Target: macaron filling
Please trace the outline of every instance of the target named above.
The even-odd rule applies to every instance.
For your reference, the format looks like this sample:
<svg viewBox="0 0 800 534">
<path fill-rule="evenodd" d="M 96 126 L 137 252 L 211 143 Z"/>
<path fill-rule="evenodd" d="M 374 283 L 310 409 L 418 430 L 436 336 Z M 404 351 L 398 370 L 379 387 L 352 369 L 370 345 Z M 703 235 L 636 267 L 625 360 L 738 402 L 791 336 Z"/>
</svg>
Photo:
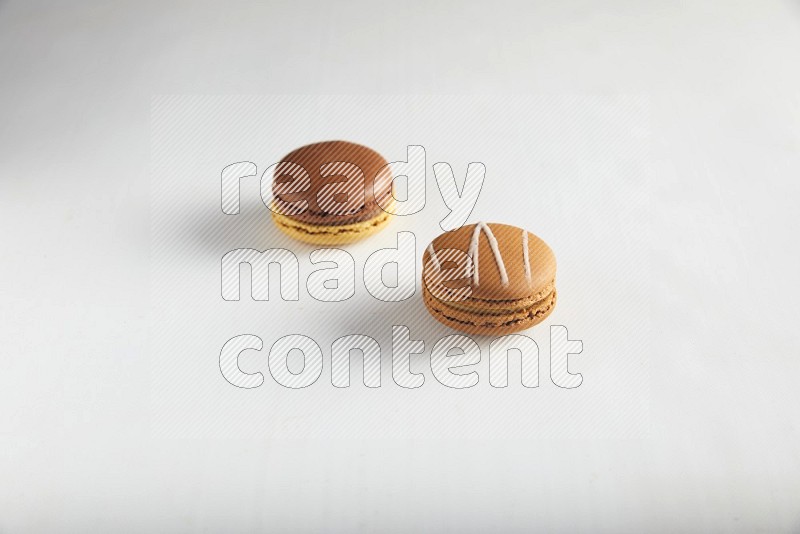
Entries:
<svg viewBox="0 0 800 534">
<path fill-rule="evenodd" d="M 372 227 L 378 227 L 389 222 L 391 215 L 383 210 L 379 210 L 374 217 L 348 224 L 322 225 L 313 225 L 296 220 L 287 215 L 277 213 L 273 213 L 274 222 L 278 225 L 286 229 L 290 229 L 296 232 L 311 236 L 316 235 L 345 235 L 349 234 L 356 235 L 360 234 Z"/>
<path fill-rule="evenodd" d="M 353 224 L 378 218 L 382 215 L 390 215 L 380 205 L 376 204 L 368 209 L 364 207 L 359 208 L 351 213 L 341 214 L 321 213 L 313 212 L 309 210 L 301 217 L 290 213 L 284 213 L 280 206 L 273 202 L 270 206 L 271 211 L 275 214 L 287 219 L 306 225 L 344 226 Z M 390 190 L 386 196 L 392 195 Z"/>
<path fill-rule="evenodd" d="M 471 307 L 462 302 L 456 303 L 440 301 L 433 296 L 428 289 L 424 287 L 424 296 L 428 309 L 446 322 L 452 322 L 471 327 L 491 329 L 523 326 L 529 323 L 534 324 L 548 315 L 555 306 L 557 293 L 554 289 L 544 299 L 531 303 L 527 299 L 523 299 L 508 307 L 485 308 Z"/>
</svg>

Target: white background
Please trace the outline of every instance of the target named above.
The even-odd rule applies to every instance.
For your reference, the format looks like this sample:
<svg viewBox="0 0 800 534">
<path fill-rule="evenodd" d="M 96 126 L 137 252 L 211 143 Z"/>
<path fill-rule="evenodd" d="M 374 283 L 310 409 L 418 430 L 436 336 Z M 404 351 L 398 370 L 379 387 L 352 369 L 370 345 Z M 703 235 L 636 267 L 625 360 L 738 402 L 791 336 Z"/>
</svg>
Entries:
<svg viewBox="0 0 800 534">
<path fill-rule="evenodd" d="M 495 438 L 503 451 L 512 440 L 547 437 L 624 438 L 649 436 L 650 303 L 648 105 L 643 97 L 501 97 L 489 96 L 154 97 L 152 126 L 151 249 L 150 351 L 153 382 L 154 434 L 168 437 L 361 438 L 425 439 Z M 454 332 L 429 317 L 421 298 L 421 256 L 428 243 L 442 232 L 440 223 L 448 213 L 430 166 L 447 160 L 463 184 L 468 162 L 482 161 L 487 173 L 469 220 L 511 223 L 538 233 L 557 251 L 559 304 L 546 322 L 525 332 L 540 345 L 540 391 L 521 388 L 518 356 L 511 359 L 511 387 L 500 391 L 489 385 L 489 337 L 476 338 L 483 352 L 476 389 L 461 392 L 442 386 L 432 374 L 429 354 L 438 340 Z M 265 171 L 268 188 L 273 174 L 266 169 L 293 148 L 314 139 L 353 138 L 382 150 L 389 161 L 406 160 L 408 144 L 425 146 L 428 189 L 422 211 L 395 219 L 386 231 L 345 248 L 354 260 L 355 295 L 341 302 L 321 302 L 310 296 L 306 281 L 315 269 L 308 256 L 317 247 L 290 240 L 274 226 L 259 193 L 259 179 Z M 238 303 L 221 298 L 221 258 L 231 250 L 246 249 L 286 248 L 297 256 L 301 268 L 298 301 L 284 301 L 279 295 L 290 274 L 271 269 L 269 302 L 250 299 L 250 266 L 242 269 Z M 294 333 L 308 336 L 325 349 L 325 373 L 305 391 L 285 391 L 268 372 L 267 357 L 275 340 Z M 400 268 L 417 282 L 417 294 L 401 302 L 385 302 L 370 295 L 365 286 L 367 258 L 376 251 L 397 246 L 399 231 L 414 235 L 417 249 L 401 260 Z M 365 388 L 360 355 L 351 366 L 351 390 L 341 391 L 331 385 L 330 347 L 335 339 L 352 334 L 371 336 L 383 347 L 381 391 Z M 586 353 L 572 357 L 571 371 L 587 375 L 580 391 L 560 390 L 550 378 L 550 325 L 564 325 L 587 345 Z M 269 379 L 258 391 L 241 391 L 221 378 L 219 355 L 224 342 L 243 333 L 261 337 L 265 351 L 241 354 L 240 367 L 247 373 L 263 372 Z M 403 391 L 393 376 L 392 325 L 409 327 L 411 338 L 424 341 L 426 352 L 412 357 L 411 371 L 428 375 L 418 391 Z M 240 214 L 227 216 L 220 210 L 220 169 L 243 158 L 252 160 L 262 172 L 240 180 Z M 295 373 L 304 367 L 298 351 L 287 359 Z M 397 266 L 385 270 L 386 283 L 395 284 Z M 256 274 L 251 285 L 264 285 L 264 274 Z"/>
<path fill-rule="evenodd" d="M 797 201 L 800 171 L 800 6 L 792 2 L 606 3 L 602 7 L 583 2 L 356 5 L 345 8 L 321 3 L 264 5 L 50 4 L 0 3 L 0 220 L 6 259 L 1 263 L 3 372 L 0 381 L 0 531 L 164 530 L 253 531 L 545 530 L 550 531 L 797 531 L 800 527 L 800 435 L 795 377 L 799 371 Z M 499 435 L 393 432 L 383 439 L 357 432 L 288 432 L 250 436 L 164 431 L 162 404 L 152 377 L 156 362 L 154 235 L 150 108 L 153 94 L 330 94 L 483 94 L 496 103 L 511 93 L 532 101 L 639 96 L 648 102 L 646 259 L 649 281 L 645 360 L 649 385 L 637 393 L 649 402 L 646 420 L 632 435 L 553 432 L 537 437 L 521 431 Z M 502 217 L 559 243 L 559 285 L 585 283 L 560 251 L 571 246 L 564 223 L 510 215 Z M 431 149 L 458 171 L 465 139 L 479 147 L 482 134 L 454 131 L 450 146 L 437 140 Z M 472 392 L 443 392 L 428 373 L 424 387 L 411 393 L 386 383 L 379 392 L 390 403 L 395 395 L 446 395 L 474 403 Z M 316 398 L 368 398 L 355 387 L 340 392 L 321 382 Z M 545 381 L 529 397 L 555 403 L 559 392 Z M 273 153 L 296 146 L 288 144 L 264 154 L 244 153 L 264 168 Z M 582 365 L 601 356 L 586 336 Z M 557 313 L 566 326 L 574 308 L 561 301 Z M 328 423 L 359 420 L 340 409 Z M 623 388 L 604 391 L 606 400 L 631 394 Z M 586 384 L 571 392 L 583 396 L 592 374 L 584 367 Z M 390 143 L 389 159 L 403 155 L 397 142 Z M 482 218 L 497 209 L 481 199 Z M 487 162 L 487 186 L 499 187 Z M 197 354 L 197 367 L 208 366 L 208 354 Z M 232 317 L 224 332 L 240 328 Z M 438 410 L 456 410 L 461 400 Z"/>
</svg>

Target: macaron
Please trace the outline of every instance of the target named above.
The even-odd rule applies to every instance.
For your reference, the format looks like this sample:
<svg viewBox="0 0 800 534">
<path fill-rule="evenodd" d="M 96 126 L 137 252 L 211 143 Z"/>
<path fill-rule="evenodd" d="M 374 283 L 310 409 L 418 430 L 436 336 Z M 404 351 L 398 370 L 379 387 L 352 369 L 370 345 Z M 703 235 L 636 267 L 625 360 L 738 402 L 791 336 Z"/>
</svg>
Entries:
<svg viewBox="0 0 800 534">
<path fill-rule="evenodd" d="M 390 222 L 391 214 L 382 208 L 392 206 L 392 175 L 388 162 L 377 152 L 365 146 L 345 141 L 327 141 L 304 146 L 293 151 L 276 164 L 273 176 L 271 209 L 273 221 L 281 231 L 294 238 L 308 243 L 328 245 L 344 244 L 362 239 L 383 229 Z"/>
<path fill-rule="evenodd" d="M 426 307 L 432 316 L 445 325 L 467 333 L 483 335 L 502 335 L 524 330 L 544 320 L 554 310 L 557 295 L 555 287 L 556 269 L 555 255 L 549 246 L 537 236 L 523 229 L 503 224 L 478 222 L 440 235 L 428 246 L 423 255 L 423 297 Z"/>
</svg>

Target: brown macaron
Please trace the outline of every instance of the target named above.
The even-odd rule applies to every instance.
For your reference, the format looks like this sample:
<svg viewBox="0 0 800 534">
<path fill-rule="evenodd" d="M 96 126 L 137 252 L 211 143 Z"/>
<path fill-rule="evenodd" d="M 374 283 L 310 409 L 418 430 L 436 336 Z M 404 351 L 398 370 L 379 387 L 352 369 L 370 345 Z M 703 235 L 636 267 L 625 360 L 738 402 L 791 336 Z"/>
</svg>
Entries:
<svg viewBox="0 0 800 534">
<path fill-rule="evenodd" d="M 352 242 L 377 232 L 388 224 L 391 214 L 383 209 L 392 205 L 392 177 L 388 162 L 377 152 L 365 146 L 345 141 L 329 141 L 306 145 L 291 152 L 276 165 L 272 184 L 273 200 L 270 207 L 273 213 L 273 220 L 280 230 L 295 238 L 309 243 L 334 245 Z"/>
<path fill-rule="evenodd" d="M 556 302 L 555 278 L 556 274 L 556 260 L 553 252 L 547 244 L 534 234 L 513 226 L 494 223 L 476 223 L 439 235 L 428 247 L 423 255 L 423 298 L 428 311 L 443 324 L 468 333 L 486 335 L 501 335 L 526 329 L 544 320 L 554 309 Z"/>
</svg>

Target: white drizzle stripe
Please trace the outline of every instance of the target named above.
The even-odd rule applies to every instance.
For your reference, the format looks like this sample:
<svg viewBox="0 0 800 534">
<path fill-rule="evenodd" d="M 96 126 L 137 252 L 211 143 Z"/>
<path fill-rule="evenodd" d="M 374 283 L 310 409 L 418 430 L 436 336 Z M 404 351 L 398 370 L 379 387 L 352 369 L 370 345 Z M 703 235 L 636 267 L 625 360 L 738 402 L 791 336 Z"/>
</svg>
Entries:
<svg viewBox="0 0 800 534">
<path fill-rule="evenodd" d="M 531 273 L 529 257 L 528 236 L 528 232 L 523 229 L 522 232 L 522 237 L 523 259 L 526 279 L 529 285 L 531 284 Z"/>
<path fill-rule="evenodd" d="M 478 287 L 479 283 L 479 268 L 478 245 L 478 240 L 481 229 L 481 223 L 476 223 L 471 240 L 468 254 L 472 257 L 474 266 L 473 277 L 473 284 Z"/>
<path fill-rule="evenodd" d="M 485 232 L 497 267 L 501 278 L 501 282 L 504 287 L 508 285 L 509 281 L 502 257 L 500 253 L 498 243 L 489 226 L 483 222 L 478 222 L 475 227 L 469 249 L 469 253 L 473 260 L 474 269 L 473 278 L 473 282 L 477 287 L 479 284 L 479 271 L 478 244 L 481 231 Z"/>
<path fill-rule="evenodd" d="M 434 267 L 437 271 L 441 271 L 441 265 L 436 254 L 436 252 L 433 246 L 433 242 L 431 242 L 428 247 L 429 255 Z"/>
</svg>

